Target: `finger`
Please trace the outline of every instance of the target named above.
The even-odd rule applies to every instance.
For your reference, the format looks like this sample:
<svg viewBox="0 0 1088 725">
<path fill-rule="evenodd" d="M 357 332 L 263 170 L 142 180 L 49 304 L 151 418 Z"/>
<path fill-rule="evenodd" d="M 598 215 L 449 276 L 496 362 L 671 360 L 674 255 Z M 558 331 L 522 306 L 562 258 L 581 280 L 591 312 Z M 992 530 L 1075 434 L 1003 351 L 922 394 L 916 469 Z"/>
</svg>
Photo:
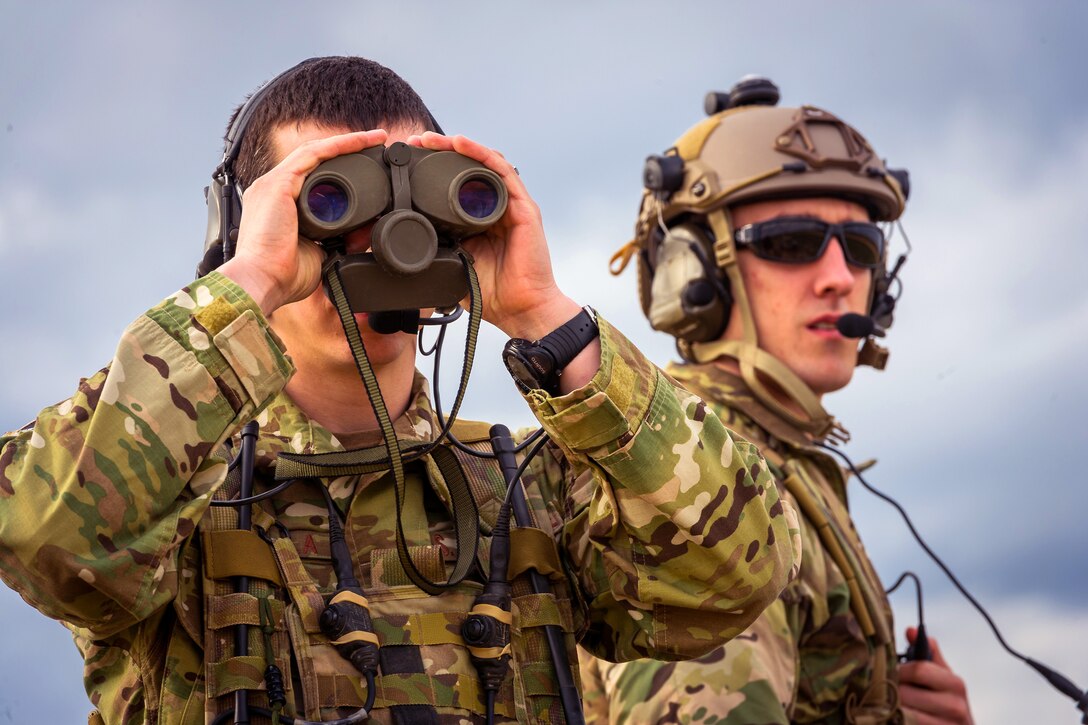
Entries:
<svg viewBox="0 0 1088 725">
<path fill-rule="evenodd" d="M 409 136 L 406 140 L 407 144 L 431 150 L 452 150 L 453 146 L 451 138 L 447 136 L 433 132 L 428 131 L 421 134 L 414 134 Z"/>
<path fill-rule="evenodd" d="M 906 720 L 916 725 L 944 725 L 941 721 L 925 713 L 903 705 L 904 714 L 911 716 Z"/>
<path fill-rule="evenodd" d="M 948 725 L 948 719 L 933 716 L 923 711 L 904 705 L 902 709 L 905 715 L 908 715 L 905 721 L 916 725 Z"/>
<path fill-rule="evenodd" d="M 965 695 L 947 692 L 939 692 L 901 684 L 899 691 L 900 702 L 905 711 L 914 713 L 918 722 L 971 723 L 970 711 Z"/>
<path fill-rule="evenodd" d="M 517 171 L 511 163 L 507 161 L 502 153 L 461 135 L 451 136 L 444 136 L 431 132 L 426 132 L 420 136 L 420 144 L 425 148 L 436 150 L 453 150 L 483 164 L 500 175 L 509 184 L 509 177 L 517 178 Z"/>
<path fill-rule="evenodd" d="M 540 226 L 541 222 L 539 209 L 526 188 L 516 168 L 498 151 L 485 146 L 463 136 L 445 136 L 432 132 L 426 132 L 416 137 L 421 147 L 437 151 L 454 151 L 479 162 L 499 175 L 506 187 L 511 202 L 505 219 L 512 224 L 529 224 Z"/>
<path fill-rule="evenodd" d="M 935 662 L 916 661 L 902 664 L 899 668 L 900 682 L 935 691 L 946 691 L 961 694 L 965 693 L 966 689 L 962 679 L 950 669 Z"/>
<path fill-rule="evenodd" d="M 312 172 L 320 163 L 345 154 L 361 151 L 367 148 L 383 144 L 388 138 L 387 132 L 381 129 L 331 136 L 327 138 L 308 141 L 301 144 L 288 154 L 276 168 L 295 177 L 302 178 Z"/>
<path fill-rule="evenodd" d="M 928 641 L 933 662 L 947 669 L 951 669 L 943 656 L 937 639 L 929 636 Z"/>
</svg>

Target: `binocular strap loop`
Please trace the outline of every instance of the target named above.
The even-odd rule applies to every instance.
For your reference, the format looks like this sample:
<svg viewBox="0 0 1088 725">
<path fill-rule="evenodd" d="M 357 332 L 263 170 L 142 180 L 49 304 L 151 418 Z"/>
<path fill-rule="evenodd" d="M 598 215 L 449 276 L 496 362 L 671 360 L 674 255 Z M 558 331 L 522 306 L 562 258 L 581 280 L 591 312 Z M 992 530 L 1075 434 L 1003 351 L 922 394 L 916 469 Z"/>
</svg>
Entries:
<svg viewBox="0 0 1088 725">
<path fill-rule="evenodd" d="M 474 564 L 478 537 L 478 514 L 463 472 L 459 465 L 449 466 L 450 456 L 438 456 L 436 460 L 450 490 L 458 546 L 457 559 L 448 582 L 434 583 L 421 573 L 411 558 L 403 531 L 402 514 L 405 491 L 404 453 L 401 449 L 375 375 L 369 361 L 356 320 L 346 297 L 338 263 L 334 263 L 325 269 L 325 282 L 338 313 L 356 365 L 379 424 L 387 457 L 380 462 L 362 452 L 335 453 L 318 456 L 279 456 L 276 478 L 289 477 L 303 471 L 312 476 L 342 475 L 354 469 L 373 470 L 375 464 L 387 462 L 393 475 L 397 512 L 396 539 L 398 555 L 405 573 L 415 586 L 432 595 L 436 595 L 462 581 Z M 460 252 L 470 284 L 471 313 L 462 379 L 450 418 L 454 418 L 463 399 L 472 362 L 482 313 L 482 303 L 477 276 L 466 254 Z M 413 459 L 422 456 L 436 446 L 437 442 L 409 449 Z"/>
</svg>

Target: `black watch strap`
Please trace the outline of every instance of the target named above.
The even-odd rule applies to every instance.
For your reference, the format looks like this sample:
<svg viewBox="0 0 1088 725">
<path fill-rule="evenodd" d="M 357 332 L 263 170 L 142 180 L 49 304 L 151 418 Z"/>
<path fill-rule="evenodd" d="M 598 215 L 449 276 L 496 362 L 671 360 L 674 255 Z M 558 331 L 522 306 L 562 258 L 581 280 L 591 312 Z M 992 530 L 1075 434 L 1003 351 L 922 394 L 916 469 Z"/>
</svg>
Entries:
<svg viewBox="0 0 1088 725">
<path fill-rule="evenodd" d="M 541 389 L 555 395 L 559 388 L 559 378 L 562 371 L 599 333 L 594 314 L 589 308 L 584 308 L 580 313 L 563 325 L 539 340 L 533 342 L 515 337 L 507 342 L 503 352 L 503 360 L 519 388 L 526 393 L 534 389 Z"/>
<path fill-rule="evenodd" d="M 542 338 L 537 343 L 549 352 L 555 362 L 554 372 L 558 374 L 591 342 L 599 336 L 599 330 L 593 315 L 587 309 L 583 308 L 580 313 L 566 323 Z"/>
</svg>

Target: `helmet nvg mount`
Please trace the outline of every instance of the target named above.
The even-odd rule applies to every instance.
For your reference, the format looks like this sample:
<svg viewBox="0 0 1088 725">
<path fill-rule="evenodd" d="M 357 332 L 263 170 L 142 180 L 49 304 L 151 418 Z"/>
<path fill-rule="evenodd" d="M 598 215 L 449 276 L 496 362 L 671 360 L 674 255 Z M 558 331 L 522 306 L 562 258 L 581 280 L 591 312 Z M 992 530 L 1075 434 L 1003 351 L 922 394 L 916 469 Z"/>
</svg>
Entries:
<svg viewBox="0 0 1088 725">
<path fill-rule="evenodd" d="M 747 75 L 727 93 L 710 92 L 703 103 L 709 117 L 689 129 L 664 154 L 647 157 L 643 175 L 644 190 L 634 238 L 612 257 L 611 272 L 618 275 L 637 252 L 640 305 L 654 328 L 675 336 L 680 354 L 689 361 L 705 362 L 724 355 L 737 359 L 743 378 L 762 401 L 816 437 L 824 437 L 838 429 L 813 392 L 786 366 L 759 348 L 748 298 L 740 277 L 729 209 L 738 203 L 801 197 L 834 197 L 852 200 L 867 208 L 872 221 L 894 222 L 903 213 L 910 188 L 906 169 L 888 169 L 859 131 L 832 114 L 814 106 L 778 107 L 779 89 L 769 79 Z M 894 279 L 884 258 L 875 272 L 869 312 L 879 329 L 890 327 L 895 299 L 888 293 Z M 859 353 L 859 363 L 883 368 L 888 353 L 869 336 Z M 743 328 L 743 340 L 721 341 L 733 305 L 737 306 Z M 766 388 L 762 378 L 770 380 L 805 413 L 799 417 Z"/>
</svg>

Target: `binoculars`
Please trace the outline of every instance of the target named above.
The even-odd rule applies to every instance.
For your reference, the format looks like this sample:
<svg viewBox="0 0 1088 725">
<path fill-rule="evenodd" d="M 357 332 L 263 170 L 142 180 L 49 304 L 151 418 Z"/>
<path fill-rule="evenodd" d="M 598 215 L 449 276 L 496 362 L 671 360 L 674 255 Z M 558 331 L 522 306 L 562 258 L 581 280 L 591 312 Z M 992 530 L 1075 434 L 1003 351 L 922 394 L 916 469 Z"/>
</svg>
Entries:
<svg viewBox="0 0 1088 725">
<path fill-rule="evenodd" d="M 490 228 L 505 213 L 509 194 L 500 176 L 476 161 L 452 151 L 433 151 L 397 142 L 387 147 L 374 147 L 324 161 L 305 180 L 297 203 L 300 235 L 333 248 L 330 242 L 374 221 L 370 253 L 340 256 L 346 293 L 354 311 L 453 306 L 468 292 L 461 264 L 455 250 L 461 240 Z"/>
</svg>

